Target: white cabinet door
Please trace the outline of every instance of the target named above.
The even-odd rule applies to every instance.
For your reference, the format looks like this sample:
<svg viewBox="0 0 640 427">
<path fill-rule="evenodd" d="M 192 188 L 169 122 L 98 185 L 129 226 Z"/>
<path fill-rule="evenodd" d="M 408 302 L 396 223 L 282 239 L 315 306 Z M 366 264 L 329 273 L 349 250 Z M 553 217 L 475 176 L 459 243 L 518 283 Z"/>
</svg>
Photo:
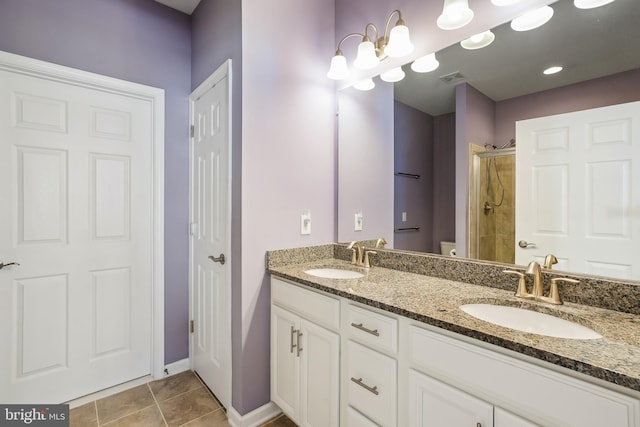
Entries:
<svg viewBox="0 0 640 427">
<path fill-rule="evenodd" d="M 409 375 L 409 414 L 410 426 L 435 427 L 445 426 L 450 427 L 465 427 L 474 426 L 488 427 L 493 426 L 493 406 L 461 391 L 416 371 L 410 370 Z"/>
<path fill-rule="evenodd" d="M 517 416 L 509 412 L 495 406 L 494 411 L 494 427 L 538 427 L 538 425 Z"/>
<path fill-rule="evenodd" d="M 271 324 L 271 398 L 293 422 L 303 427 L 330 427 L 339 425 L 339 335 L 304 319 L 275 305 L 272 305 Z"/>
<path fill-rule="evenodd" d="M 297 423 L 299 419 L 300 401 L 299 357 L 297 355 L 297 346 L 300 321 L 297 316 L 272 304 L 271 318 L 271 398 L 287 416 Z"/>
<path fill-rule="evenodd" d="M 300 356 L 301 404 L 301 418 L 298 424 L 304 427 L 339 426 L 339 335 L 308 321 L 301 319 L 301 336 L 299 352 Z"/>
</svg>

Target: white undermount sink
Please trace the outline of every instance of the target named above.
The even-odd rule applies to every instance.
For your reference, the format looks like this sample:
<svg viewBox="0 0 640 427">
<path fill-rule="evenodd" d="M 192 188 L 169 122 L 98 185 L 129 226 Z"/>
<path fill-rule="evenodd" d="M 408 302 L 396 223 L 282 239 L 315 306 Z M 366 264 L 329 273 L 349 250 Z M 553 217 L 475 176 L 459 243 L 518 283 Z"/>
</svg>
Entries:
<svg viewBox="0 0 640 427">
<path fill-rule="evenodd" d="M 306 270 L 304 272 L 308 274 L 316 277 L 334 279 L 355 279 L 360 278 L 365 276 L 361 273 L 356 271 L 336 268 L 319 268 Z"/>
<path fill-rule="evenodd" d="M 472 316 L 484 321 L 505 327 L 529 333 L 553 337 L 573 339 L 598 339 L 603 337 L 601 335 L 589 328 L 574 322 L 550 315 L 521 308 L 515 307 L 492 304 L 467 304 L 459 306 L 463 311 Z"/>
</svg>

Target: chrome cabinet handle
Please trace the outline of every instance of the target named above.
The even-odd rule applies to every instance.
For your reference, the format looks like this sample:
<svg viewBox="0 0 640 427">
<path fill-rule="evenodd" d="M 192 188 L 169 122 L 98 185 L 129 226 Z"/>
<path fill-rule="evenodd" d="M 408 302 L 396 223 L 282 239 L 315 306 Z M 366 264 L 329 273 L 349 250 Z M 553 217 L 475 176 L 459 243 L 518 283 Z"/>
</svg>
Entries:
<svg viewBox="0 0 640 427">
<path fill-rule="evenodd" d="M 5 263 L 0 262 L 0 270 L 6 267 L 13 265 L 19 266 L 20 264 L 15 262 Z"/>
<path fill-rule="evenodd" d="M 519 247 L 522 248 L 535 247 L 536 245 L 536 244 L 532 242 L 528 242 L 525 240 L 520 240 L 518 243 Z"/>
<path fill-rule="evenodd" d="M 214 262 L 218 262 L 223 265 L 224 265 L 226 261 L 225 259 L 225 255 L 221 253 L 219 257 L 209 256 L 208 258 Z"/>
<path fill-rule="evenodd" d="M 357 324 L 353 323 L 351 323 L 351 326 L 358 329 L 375 336 L 378 337 L 380 335 L 377 329 L 373 330 L 364 327 L 362 323 Z"/>
<path fill-rule="evenodd" d="M 300 352 L 303 350 L 300 343 L 300 337 L 304 335 L 298 330 L 296 331 L 297 335 L 297 339 L 296 352 L 296 356 L 299 357 L 300 357 Z"/>
<path fill-rule="evenodd" d="M 351 377 L 351 381 L 357 384 L 375 395 L 379 395 L 379 393 L 377 389 L 377 386 L 371 387 L 364 383 L 361 378 L 355 379 L 357 378 Z"/>
<path fill-rule="evenodd" d="M 292 326 L 291 325 L 290 340 L 290 353 L 293 353 L 297 345 L 295 344 L 294 343 L 294 334 L 298 331 Z"/>
</svg>

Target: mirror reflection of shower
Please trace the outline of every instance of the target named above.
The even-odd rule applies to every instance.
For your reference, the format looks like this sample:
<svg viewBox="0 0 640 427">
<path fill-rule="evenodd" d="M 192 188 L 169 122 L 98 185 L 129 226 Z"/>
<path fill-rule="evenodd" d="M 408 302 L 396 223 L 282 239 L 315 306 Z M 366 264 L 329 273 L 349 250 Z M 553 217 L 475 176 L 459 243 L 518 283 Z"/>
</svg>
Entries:
<svg viewBox="0 0 640 427">
<path fill-rule="evenodd" d="M 477 152 L 474 157 L 472 178 L 476 204 L 471 211 L 475 213 L 475 226 L 469 229 L 477 234 L 469 240 L 475 247 L 469 249 L 480 259 L 509 263 L 514 263 L 515 256 L 515 140 L 511 140 L 500 146 L 485 144 L 484 151 Z"/>
</svg>

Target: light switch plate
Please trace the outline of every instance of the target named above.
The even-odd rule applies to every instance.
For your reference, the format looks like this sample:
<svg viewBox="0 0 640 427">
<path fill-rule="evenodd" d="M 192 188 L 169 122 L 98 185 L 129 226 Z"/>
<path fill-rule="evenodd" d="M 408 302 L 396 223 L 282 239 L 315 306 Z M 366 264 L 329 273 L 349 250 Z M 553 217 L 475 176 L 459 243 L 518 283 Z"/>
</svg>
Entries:
<svg viewBox="0 0 640 427">
<path fill-rule="evenodd" d="M 310 211 L 308 210 L 304 210 L 300 217 L 300 231 L 301 235 L 310 235 L 311 233 L 311 218 Z"/>
<path fill-rule="evenodd" d="M 356 212 L 354 216 L 354 231 L 362 231 L 363 227 L 363 216 L 362 212 Z"/>
</svg>

